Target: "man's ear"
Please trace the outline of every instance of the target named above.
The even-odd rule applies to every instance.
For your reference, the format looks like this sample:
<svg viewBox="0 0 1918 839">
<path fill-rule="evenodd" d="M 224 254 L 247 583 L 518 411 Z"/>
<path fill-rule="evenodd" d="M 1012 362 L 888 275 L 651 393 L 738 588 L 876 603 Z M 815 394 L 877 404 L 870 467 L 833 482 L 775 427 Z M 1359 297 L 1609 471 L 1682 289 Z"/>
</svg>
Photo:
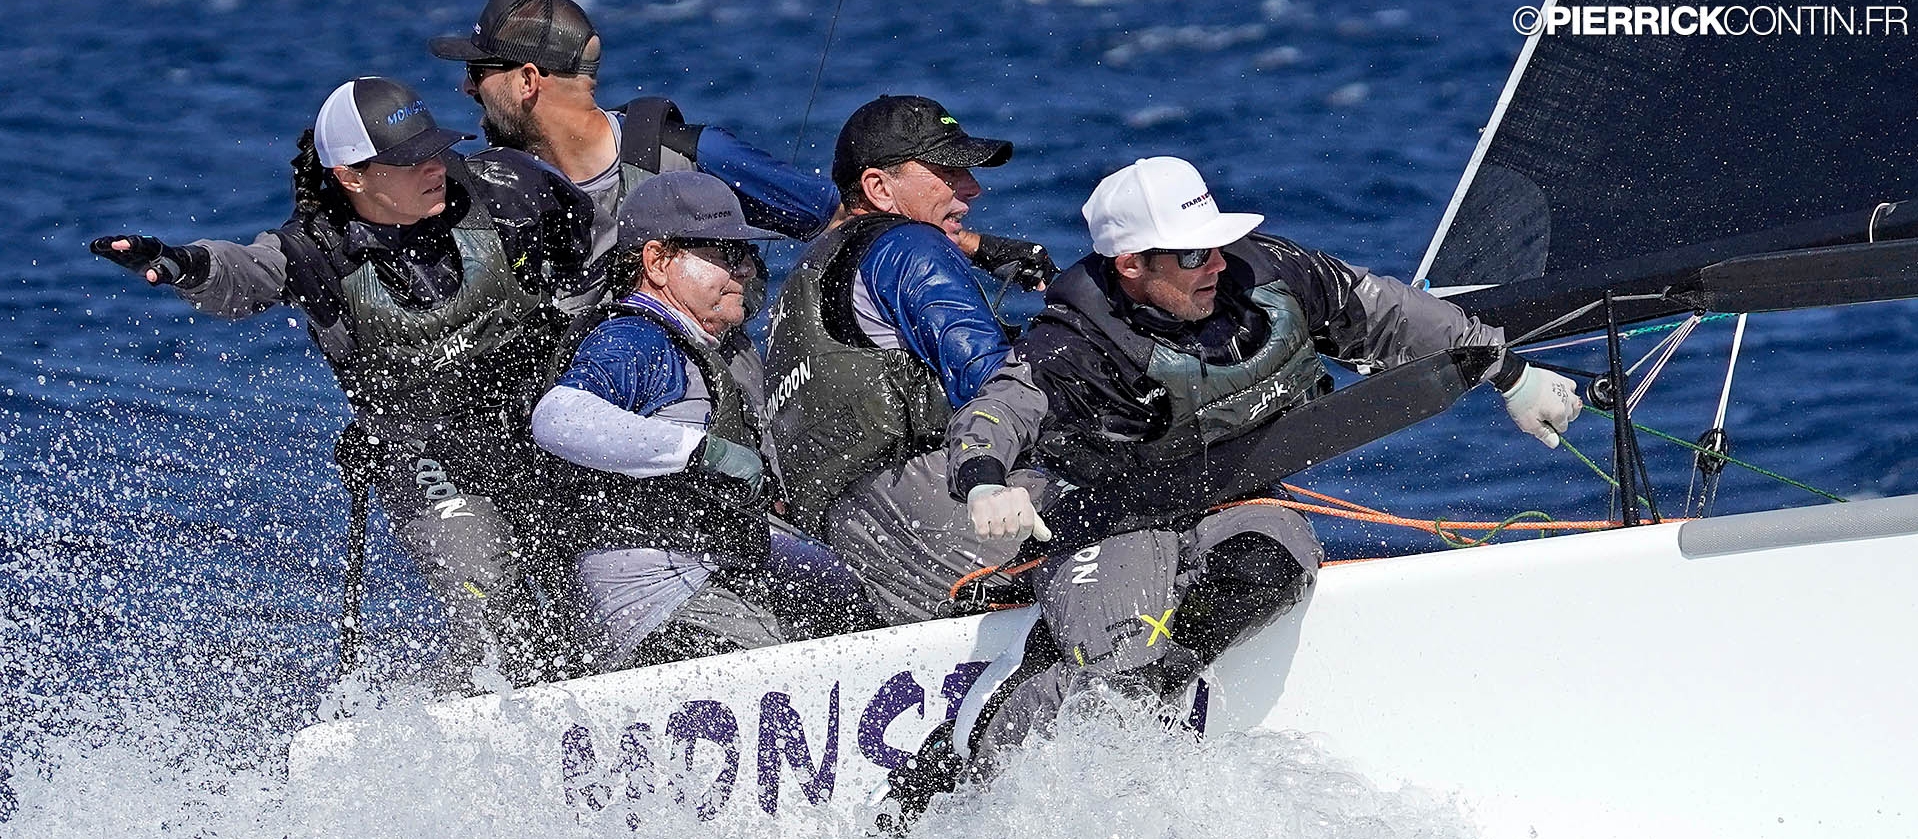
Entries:
<svg viewBox="0 0 1918 839">
<path fill-rule="evenodd" d="M 360 193 L 365 191 L 364 178 L 364 173 L 360 170 L 347 166 L 339 165 L 331 168 L 331 173 L 336 180 L 347 192 Z"/>
<path fill-rule="evenodd" d="M 1121 254 L 1113 258 L 1114 271 L 1121 276 L 1130 279 L 1137 279 L 1145 273 L 1145 256 L 1141 254 L 1130 253 L 1128 254 Z"/>
<path fill-rule="evenodd" d="M 889 177 L 882 170 L 875 168 L 867 168 L 861 174 L 859 183 L 868 204 L 875 209 L 884 212 L 896 212 L 897 205 Z"/>
<path fill-rule="evenodd" d="M 671 261 L 671 257 L 663 243 L 657 240 L 650 240 L 643 246 L 642 263 L 644 267 L 639 284 L 639 288 L 662 288 L 666 285 L 667 269 Z"/>
<path fill-rule="evenodd" d="M 529 105 L 537 100 L 544 84 L 544 78 L 537 67 L 530 63 L 522 65 L 511 72 L 513 91 L 521 102 Z"/>
</svg>

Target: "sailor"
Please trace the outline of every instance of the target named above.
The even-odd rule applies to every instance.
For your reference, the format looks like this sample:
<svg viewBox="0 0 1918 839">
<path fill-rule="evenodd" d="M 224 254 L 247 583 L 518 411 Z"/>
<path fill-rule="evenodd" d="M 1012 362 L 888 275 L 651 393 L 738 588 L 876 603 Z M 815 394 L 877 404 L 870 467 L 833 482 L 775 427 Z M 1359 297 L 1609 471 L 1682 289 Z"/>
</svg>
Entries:
<svg viewBox="0 0 1918 839">
<path fill-rule="evenodd" d="M 619 203 L 639 183 L 659 172 L 693 170 L 714 174 L 734 189 L 751 223 L 796 239 L 807 239 L 825 230 L 838 208 L 839 194 L 828 179 L 802 172 L 746 144 L 721 127 L 686 123 L 674 102 L 658 97 L 641 97 L 612 110 L 602 110 L 594 100 L 603 42 L 583 9 L 572 0 L 491 0 L 482 11 L 471 35 L 438 36 L 428 43 L 433 56 L 467 64 L 461 91 L 476 99 L 483 111 L 482 126 L 488 141 L 498 146 L 521 149 L 555 166 L 592 197 L 596 208 L 592 255 L 595 259 L 615 246 Z M 759 300 L 748 300 L 749 315 L 763 300 L 763 278 L 757 279 Z"/>
<path fill-rule="evenodd" d="M 977 233 L 962 225 L 982 189 L 969 169 L 1004 165 L 1014 152 L 1010 142 L 970 136 L 938 102 L 919 96 L 883 96 L 856 109 L 838 136 L 832 172 L 850 219 L 811 244 L 774 301 L 768 340 L 768 405 L 795 523 L 826 540 L 861 571 L 875 604 L 890 624 L 931 618 L 954 578 L 1003 558 L 1004 545 L 985 547 L 974 537 L 964 509 L 946 496 L 946 455 L 941 444 L 947 418 L 999 367 L 1010 349 L 1008 332 L 988 302 L 987 289 L 1003 290 L 1011 280 L 1037 287 L 1057 272 L 1043 246 Z"/>
<path fill-rule="evenodd" d="M 966 500 L 978 535 L 1016 541 L 1044 526 L 1026 489 L 1006 486 L 1012 469 L 1032 467 L 1078 487 L 1104 484 L 1169 461 L 1206 458 L 1208 448 L 1251 431 L 1331 389 L 1320 355 L 1370 372 L 1456 346 L 1503 346 L 1503 335 L 1440 299 L 1287 240 L 1253 232 L 1262 215 L 1222 212 L 1194 166 L 1173 156 L 1139 161 L 1103 179 L 1083 208 L 1096 251 L 1067 270 L 1047 292 L 1047 306 L 1016 346 L 1025 363 L 1008 365 L 954 416 L 950 429 L 952 494 Z M 980 682 L 984 713 L 934 737 L 912 769 L 897 774 L 895 792 L 910 817 L 933 792 L 947 790 L 964 753 L 980 777 L 990 774 L 998 752 L 1049 726 L 1068 694 L 1097 687 L 1146 701 L 1175 700 L 1228 646 L 1294 607 L 1317 571 L 1323 551 L 1306 519 L 1282 506 L 1242 505 L 1215 512 L 1196 510 L 1177 523 L 1115 536 L 1074 555 L 1055 557 L 1029 573 L 1042 616 L 1027 643 L 1009 648 L 1019 665 L 1006 679 Z M 1569 380 L 1507 352 L 1485 377 L 1504 394 L 1508 411 L 1521 428 L 1552 447 L 1582 407 Z"/>
<path fill-rule="evenodd" d="M 591 613 L 613 648 L 609 670 L 646 665 L 867 628 L 873 623 L 854 576 L 824 547 L 782 531 L 768 536 L 762 412 L 719 357 L 720 338 L 745 321 L 744 289 L 759 269 L 753 240 L 781 238 L 779 233 L 747 225 L 741 203 L 724 182 L 704 173 L 676 170 L 641 183 L 623 203 L 609 269 L 622 293 L 573 323 L 556 383 L 540 400 L 532 416 L 532 435 L 540 446 L 574 465 L 560 486 L 570 522 L 588 546 L 576 561 Z"/>
<path fill-rule="evenodd" d="M 417 93 L 391 78 L 362 77 L 340 85 L 325 101 L 294 162 L 295 211 L 282 227 L 260 233 L 250 244 L 204 239 L 179 247 L 139 234 L 94 239 L 92 251 L 173 290 L 197 310 L 228 318 L 248 318 L 281 303 L 298 308 L 344 391 L 395 536 L 436 592 L 448 612 L 455 664 L 478 664 L 489 636 L 504 642 L 502 667 L 516 682 L 536 679 L 550 654 L 537 654 L 528 620 L 534 603 L 558 593 L 565 580 L 546 577 L 529 559 L 541 553 L 533 447 L 525 429 L 544 366 L 558 345 L 566 321 L 551 303 L 556 294 L 584 286 L 591 205 L 562 175 L 521 152 L 493 148 L 464 159 L 449 147 L 468 136 L 439 126 Z"/>
</svg>

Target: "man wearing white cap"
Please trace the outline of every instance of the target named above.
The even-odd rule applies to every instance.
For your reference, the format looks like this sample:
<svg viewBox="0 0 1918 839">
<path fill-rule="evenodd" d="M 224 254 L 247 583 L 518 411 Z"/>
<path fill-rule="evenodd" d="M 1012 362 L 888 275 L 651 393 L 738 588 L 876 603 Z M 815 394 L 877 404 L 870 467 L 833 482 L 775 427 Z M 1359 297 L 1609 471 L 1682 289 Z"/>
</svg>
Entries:
<svg viewBox="0 0 1918 839">
<path fill-rule="evenodd" d="M 210 239 L 175 247 L 150 236 L 114 235 L 92 241 L 92 250 L 158 285 L 168 285 L 198 312 L 243 319 L 284 303 L 300 310 L 356 415 L 339 449 L 365 455 L 339 459 L 349 475 L 368 474 L 399 540 L 446 606 L 455 664 L 478 664 L 488 635 L 503 643 L 502 667 L 516 680 L 533 680 L 555 651 L 536 655 L 526 613 L 532 603 L 545 602 L 565 580 L 550 580 L 536 593 L 526 583 L 542 517 L 534 465 L 540 457 L 526 432 L 531 406 L 567 322 L 551 301 L 566 288 L 585 288 L 592 208 L 588 198 L 557 172 L 521 152 L 494 148 L 464 159 L 450 146 L 471 136 L 440 127 L 416 91 L 389 78 L 365 77 L 345 82 L 328 95 L 294 162 L 296 208 L 285 226 L 258 234 L 250 245 Z"/>
<path fill-rule="evenodd" d="M 978 535 L 1021 539 L 1044 528 L 1025 489 L 1006 487 L 1011 469 L 1031 467 L 1076 486 L 1097 486 L 1170 463 L 1206 458 L 1210 448 L 1251 431 L 1331 389 L 1320 353 L 1370 373 L 1456 346 L 1503 346 L 1503 334 L 1437 298 L 1283 239 L 1255 233 L 1261 215 L 1221 212 L 1195 167 L 1175 157 L 1138 161 L 1101 181 L 1083 208 L 1095 249 L 1049 287 L 1046 307 L 1014 347 L 1024 364 L 1008 364 L 956 413 L 948 431 L 952 495 L 967 500 Z M 1317 569 L 1323 552 L 1310 525 L 1297 513 L 1277 506 L 1247 505 L 1212 513 L 1196 509 L 1177 525 L 1122 534 L 1029 571 L 1043 618 L 1031 642 L 1011 647 L 1021 664 L 1006 679 L 984 679 L 972 689 L 990 697 L 981 716 L 958 720 L 957 734 L 929 743 L 916 765 L 958 769 L 970 755 L 975 771 L 990 771 L 991 750 L 1022 742 L 1030 728 L 1047 726 L 1067 693 L 1097 683 L 1140 698 L 1175 698 L 1229 645 L 1295 606 Z M 1552 446 L 1581 408 L 1569 381 L 1507 352 L 1485 377 L 1505 394 L 1519 427 Z M 901 773 L 894 788 L 908 814 L 941 785 L 923 773 Z"/>
</svg>

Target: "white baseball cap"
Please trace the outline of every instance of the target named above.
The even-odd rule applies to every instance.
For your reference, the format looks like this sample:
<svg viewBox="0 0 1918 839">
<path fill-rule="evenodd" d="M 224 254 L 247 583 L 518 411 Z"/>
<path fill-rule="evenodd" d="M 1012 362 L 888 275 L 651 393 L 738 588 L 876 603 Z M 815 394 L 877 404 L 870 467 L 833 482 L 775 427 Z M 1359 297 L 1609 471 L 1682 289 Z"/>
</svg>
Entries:
<svg viewBox="0 0 1918 839">
<path fill-rule="evenodd" d="M 1194 166 L 1179 157 L 1162 156 L 1140 160 L 1102 179 L 1082 208 L 1097 253 L 1109 257 L 1155 249 L 1177 250 L 1222 247 L 1243 238 L 1265 220 L 1262 214 L 1220 212 L 1210 191 Z"/>
<path fill-rule="evenodd" d="M 361 77 L 340 85 L 328 97 L 316 118 L 314 139 L 320 163 L 326 168 L 370 162 L 409 167 L 435 156 L 463 139 L 474 139 L 473 135 L 439 127 L 420 96 L 410 87 L 386 77 Z"/>
</svg>

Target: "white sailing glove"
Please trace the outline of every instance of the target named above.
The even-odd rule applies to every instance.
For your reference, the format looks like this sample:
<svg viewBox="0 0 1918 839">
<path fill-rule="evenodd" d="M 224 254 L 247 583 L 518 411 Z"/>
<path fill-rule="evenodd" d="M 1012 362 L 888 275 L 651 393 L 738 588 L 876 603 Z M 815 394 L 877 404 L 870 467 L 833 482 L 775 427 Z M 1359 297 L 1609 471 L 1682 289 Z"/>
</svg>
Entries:
<svg viewBox="0 0 1918 839">
<path fill-rule="evenodd" d="M 1026 489 L 997 484 L 982 484 L 972 488 L 967 495 L 967 508 L 976 535 L 986 539 L 1011 538 L 1021 541 L 1030 536 L 1041 541 L 1050 541 L 1052 534 L 1038 514 Z"/>
<path fill-rule="evenodd" d="M 1577 395 L 1574 382 L 1565 376 L 1534 366 L 1527 366 L 1511 389 L 1503 392 L 1508 412 L 1520 429 L 1544 442 L 1548 447 L 1556 448 L 1560 441 L 1560 433 L 1567 429 L 1582 410 L 1583 404 Z"/>
</svg>

